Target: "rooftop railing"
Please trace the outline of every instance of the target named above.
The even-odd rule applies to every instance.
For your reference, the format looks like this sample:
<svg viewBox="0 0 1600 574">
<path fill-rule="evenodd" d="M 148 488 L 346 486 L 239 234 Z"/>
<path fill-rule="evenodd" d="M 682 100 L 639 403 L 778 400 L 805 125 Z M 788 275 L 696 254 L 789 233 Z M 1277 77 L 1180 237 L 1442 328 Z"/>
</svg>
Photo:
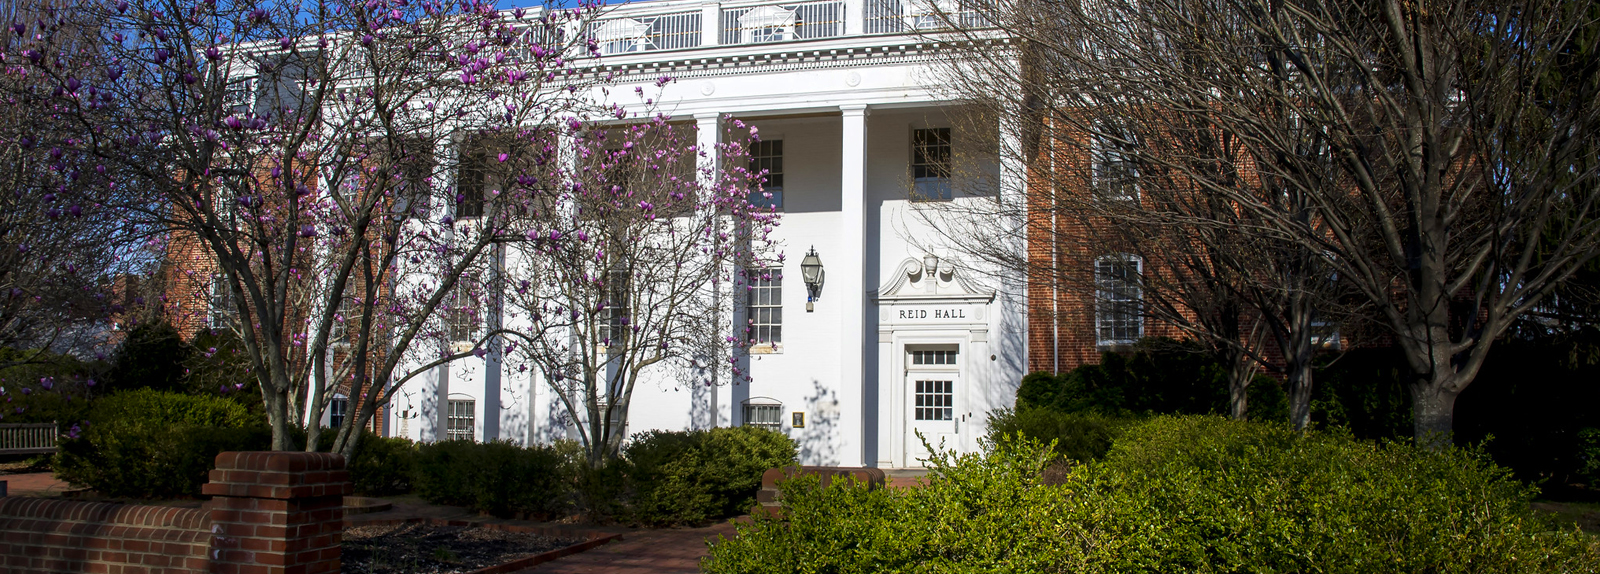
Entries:
<svg viewBox="0 0 1600 574">
<path fill-rule="evenodd" d="M 981 27 L 985 23 L 977 13 L 962 8 L 959 0 L 818 0 L 794 2 L 751 1 L 705 2 L 667 0 L 626 5 L 616 8 L 588 27 L 587 32 L 596 42 L 602 55 L 610 55 L 722 45 L 744 45 L 831 38 L 858 35 L 927 33 L 947 29 L 953 24 L 963 27 Z"/>
</svg>

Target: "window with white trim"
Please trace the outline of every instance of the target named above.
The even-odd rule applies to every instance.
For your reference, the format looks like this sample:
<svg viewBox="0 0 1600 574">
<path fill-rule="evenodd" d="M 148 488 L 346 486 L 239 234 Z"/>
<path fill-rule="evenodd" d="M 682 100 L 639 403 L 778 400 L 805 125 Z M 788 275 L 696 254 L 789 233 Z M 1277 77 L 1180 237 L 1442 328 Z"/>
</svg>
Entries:
<svg viewBox="0 0 1600 574">
<path fill-rule="evenodd" d="M 631 276 L 626 270 L 613 270 L 607 274 L 607 280 L 604 286 L 602 303 L 603 308 L 598 319 L 596 343 L 601 348 L 622 347 L 631 328 L 630 289 Z"/>
<path fill-rule="evenodd" d="M 348 398 L 336 397 L 331 400 L 328 405 L 329 419 L 329 428 L 336 429 L 341 428 L 345 420 L 349 403 Z"/>
<path fill-rule="evenodd" d="M 911 361 L 911 365 L 955 365 L 957 357 L 957 350 L 917 350 L 915 351 L 910 351 Z"/>
<path fill-rule="evenodd" d="M 1097 343 L 1102 346 L 1133 344 L 1143 335 L 1142 261 L 1136 256 L 1121 254 L 1101 257 L 1095 261 L 1094 275 L 1096 290 L 1095 313 L 1096 321 Z"/>
<path fill-rule="evenodd" d="M 446 336 L 452 342 L 472 341 L 476 335 L 478 318 L 475 310 L 478 306 L 474 304 L 473 292 L 477 279 L 476 275 L 466 274 L 459 278 L 446 302 L 447 307 L 444 314 Z"/>
<path fill-rule="evenodd" d="M 760 173 L 765 169 L 761 190 L 751 190 L 748 199 L 751 204 L 758 207 L 773 207 L 781 209 L 783 205 L 784 171 L 783 158 L 783 140 L 762 140 L 750 145 L 750 173 Z"/>
<path fill-rule="evenodd" d="M 746 337 L 751 346 L 768 346 L 775 349 L 782 340 L 782 268 L 765 268 L 763 269 L 750 269 L 746 271 L 748 302 L 746 309 L 747 330 Z"/>
<path fill-rule="evenodd" d="M 1091 147 L 1091 167 L 1092 187 L 1099 198 L 1109 200 L 1129 201 L 1138 199 L 1138 171 L 1132 155 L 1132 147 L 1137 145 L 1131 130 L 1121 123 L 1108 120 L 1096 122 Z"/>
<path fill-rule="evenodd" d="M 915 395 L 914 420 L 943 421 L 953 420 L 953 380 L 916 380 L 915 385 Z"/>
<path fill-rule="evenodd" d="M 210 328 L 219 329 L 229 327 L 237 309 L 232 287 L 225 274 L 214 274 L 212 278 L 210 288 L 208 323 Z"/>
<path fill-rule="evenodd" d="M 950 128 L 913 129 L 912 140 L 912 158 L 911 167 L 913 183 L 913 199 L 925 201 L 949 200 L 953 198 L 953 190 L 951 182 L 951 167 L 952 149 Z"/>
<path fill-rule="evenodd" d="M 747 403 L 744 407 L 744 426 L 764 428 L 776 431 L 781 429 L 783 408 L 781 404 Z"/>
<path fill-rule="evenodd" d="M 475 401 L 451 399 L 448 403 L 446 440 L 462 440 L 471 441 L 475 440 Z"/>
<path fill-rule="evenodd" d="M 457 171 L 456 183 L 455 218 L 478 217 L 484 215 L 488 155 L 481 147 L 462 151 Z"/>
<path fill-rule="evenodd" d="M 350 313 L 350 302 L 348 298 L 341 297 L 334 311 L 334 315 L 332 324 L 330 328 L 329 339 L 332 343 L 348 343 L 349 331 L 348 326 L 348 322 L 352 320 Z"/>
</svg>

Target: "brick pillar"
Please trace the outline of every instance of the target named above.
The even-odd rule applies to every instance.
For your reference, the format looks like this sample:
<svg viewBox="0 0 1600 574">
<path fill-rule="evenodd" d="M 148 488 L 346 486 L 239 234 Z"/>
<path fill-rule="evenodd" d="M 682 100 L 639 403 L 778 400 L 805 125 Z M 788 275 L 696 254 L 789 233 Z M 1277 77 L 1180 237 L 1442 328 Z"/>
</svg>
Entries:
<svg viewBox="0 0 1600 574">
<path fill-rule="evenodd" d="M 219 454 L 203 493 L 213 497 L 211 509 L 212 534 L 210 571 L 214 574 L 337 574 L 340 570 L 340 546 L 343 516 L 343 498 L 351 489 L 343 456 L 325 453 L 285 452 L 227 452 Z"/>
</svg>

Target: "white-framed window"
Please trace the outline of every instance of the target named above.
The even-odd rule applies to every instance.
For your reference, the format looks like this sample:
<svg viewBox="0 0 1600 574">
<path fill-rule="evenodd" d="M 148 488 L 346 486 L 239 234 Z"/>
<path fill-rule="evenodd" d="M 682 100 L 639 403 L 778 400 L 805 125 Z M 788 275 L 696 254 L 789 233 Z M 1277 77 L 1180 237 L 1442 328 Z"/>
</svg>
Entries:
<svg viewBox="0 0 1600 574">
<path fill-rule="evenodd" d="M 752 173 L 760 173 L 763 169 L 767 172 L 764 177 L 761 191 L 752 190 L 749 195 L 749 202 L 758 207 L 783 207 L 784 170 L 783 159 L 783 140 L 764 140 L 756 142 L 750 147 L 750 169 Z"/>
<path fill-rule="evenodd" d="M 1309 323 L 1311 343 L 1314 348 L 1333 350 L 1340 350 L 1342 342 L 1338 323 L 1327 320 L 1315 314 Z"/>
<path fill-rule="evenodd" d="M 771 402 L 747 402 L 744 406 L 744 426 L 760 427 L 776 431 L 781 430 L 783 408 L 781 403 Z"/>
<path fill-rule="evenodd" d="M 475 400 L 469 400 L 449 399 L 447 405 L 447 419 L 446 440 L 464 440 L 471 441 L 475 440 Z"/>
<path fill-rule="evenodd" d="M 917 350 L 909 351 L 912 365 L 956 365 L 958 350 L 950 349 L 952 350 Z"/>
<path fill-rule="evenodd" d="M 350 299 L 342 296 L 334 310 L 334 317 L 330 328 L 329 341 L 335 344 L 349 343 L 349 322 L 356 319 L 351 317 L 351 310 Z"/>
<path fill-rule="evenodd" d="M 1095 262 L 1094 274 L 1096 291 L 1095 311 L 1097 344 L 1103 346 L 1132 344 L 1142 337 L 1144 324 L 1142 288 L 1142 260 L 1133 255 L 1119 254 L 1100 257 Z"/>
<path fill-rule="evenodd" d="M 208 313 L 208 326 L 215 329 L 228 328 L 237 311 L 233 289 L 225 274 L 214 274 L 211 279 L 209 290 Z"/>
<path fill-rule="evenodd" d="M 1133 132 L 1125 125 L 1119 122 L 1106 120 L 1096 122 L 1091 147 L 1091 166 L 1092 188 L 1100 199 L 1126 201 L 1137 200 L 1139 195 L 1137 166 L 1130 151 L 1136 144 Z"/>
<path fill-rule="evenodd" d="M 746 308 L 747 332 L 746 337 L 753 348 L 759 347 L 774 351 L 782 343 L 782 268 L 761 268 L 747 270 L 746 275 L 748 300 Z"/>
<path fill-rule="evenodd" d="M 603 291 L 602 312 L 598 318 L 596 343 L 603 348 L 622 348 L 631 329 L 630 289 L 631 277 L 627 271 L 618 269 L 609 272 Z"/>
<path fill-rule="evenodd" d="M 927 201 L 949 200 L 953 198 L 953 191 L 951 181 L 951 168 L 952 148 L 950 128 L 913 129 L 911 168 L 913 183 L 913 199 Z"/>
<path fill-rule="evenodd" d="M 486 168 L 488 159 L 487 152 L 479 147 L 462 151 L 458 165 L 456 181 L 455 218 L 478 217 L 483 216 L 485 206 Z"/>
<path fill-rule="evenodd" d="M 348 398 L 341 397 L 337 397 L 330 400 L 328 407 L 329 419 L 329 428 L 336 429 L 341 427 L 345 421 L 349 404 Z"/>
<path fill-rule="evenodd" d="M 422 157 L 402 159 L 402 178 L 400 188 L 395 196 L 395 211 L 407 215 L 426 218 L 430 212 L 432 181 L 434 165 L 432 155 L 422 155 Z"/>
<path fill-rule="evenodd" d="M 915 380 L 914 385 L 914 420 L 939 421 L 953 420 L 953 380 Z"/>
<path fill-rule="evenodd" d="M 447 307 L 444 314 L 446 336 L 452 342 L 472 341 L 476 334 L 478 325 L 477 308 L 473 297 L 474 289 L 477 279 L 476 274 L 465 274 L 459 278 L 446 302 Z"/>
</svg>

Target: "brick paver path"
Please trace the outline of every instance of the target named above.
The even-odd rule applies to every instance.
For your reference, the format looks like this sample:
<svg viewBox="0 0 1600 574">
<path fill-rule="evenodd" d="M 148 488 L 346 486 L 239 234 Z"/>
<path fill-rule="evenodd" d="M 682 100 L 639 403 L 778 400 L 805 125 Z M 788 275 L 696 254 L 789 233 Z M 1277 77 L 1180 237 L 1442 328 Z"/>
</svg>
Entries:
<svg viewBox="0 0 1600 574">
<path fill-rule="evenodd" d="M 633 530 L 624 533 L 622 539 L 588 551 L 549 562 L 517 574 L 696 574 L 700 572 L 699 562 L 707 553 L 706 540 L 715 540 L 718 535 L 731 537 L 735 531 L 732 524 L 725 522 L 708 527 L 684 529 Z"/>
<path fill-rule="evenodd" d="M 68 484 L 57 479 L 49 471 L 39 473 L 33 473 L 0 475 L 0 480 L 8 482 L 8 494 L 12 496 L 55 496 L 71 488 Z"/>
</svg>

